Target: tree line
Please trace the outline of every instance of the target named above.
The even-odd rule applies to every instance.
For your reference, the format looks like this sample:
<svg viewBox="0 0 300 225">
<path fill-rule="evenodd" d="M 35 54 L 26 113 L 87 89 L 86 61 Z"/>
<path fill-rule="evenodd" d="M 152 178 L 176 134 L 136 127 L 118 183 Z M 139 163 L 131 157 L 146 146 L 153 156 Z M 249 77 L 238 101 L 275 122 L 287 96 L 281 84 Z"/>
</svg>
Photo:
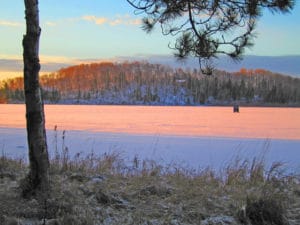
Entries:
<svg viewBox="0 0 300 225">
<path fill-rule="evenodd" d="M 238 102 L 242 104 L 300 104 L 300 79 L 294 77 L 278 74 L 261 69 L 248 69 L 242 68 L 239 72 L 230 73 L 225 71 L 215 70 L 212 76 L 207 76 L 202 74 L 201 70 L 191 69 L 174 69 L 167 66 L 156 64 L 152 64 L 145 62 L 125 62 L 121 63 L 101 62 L 102 63 L 83 64 L 64 68 L 54 73 L 48 74 L 40 77 L 44 102 L 49 103 L 74 104 L 134 104 L 157 105 L 192 105 L 211 104 L 224 105 Z M 2 81 L 0 85 L 0 101 L 3 103 L 20 103 L 24 101 L 23 78 L 19 77 Z"/>
</svg>

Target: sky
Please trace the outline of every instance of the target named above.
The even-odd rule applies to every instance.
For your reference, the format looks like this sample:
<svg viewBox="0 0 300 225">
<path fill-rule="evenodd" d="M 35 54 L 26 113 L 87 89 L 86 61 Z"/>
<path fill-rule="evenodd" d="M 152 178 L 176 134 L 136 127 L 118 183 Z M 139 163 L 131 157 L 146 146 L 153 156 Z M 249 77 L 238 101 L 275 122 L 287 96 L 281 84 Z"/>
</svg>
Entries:
<svg viewBox="0 0 300 225">
<path fill-rule="evenodd" d="M 141 28 L 140 20 L 143 16 L 134 14 L 134 9 L 124 0 L 39 0 L 40 16 L 40 24 L 42 31 L 40 42 L 40 58 L 41 62 L 49 66 L 42 68 L 45 71 L 51 70 L 50 65 L 60 63 L 62 67 L 66 64 L 94 61 L 97 60 L 112 60 L 124 57 L 134 57 L 152 55 L 172 55 L 173 51 L 168 48 L 168 44 L 174 40 L 171 36 L 162 36 L 159 26 L 150 34 L 145 33 Z M 295 7 L 291 14 L 273 14 L 269 12 L 265 12 L 263 16 L 259 21 L 256 33 L 255 46 L 245 53 L 250 55 L 269 56 L 300 55 L 300 46 L 299 42 L 300 32 L 300 5 L 298 0 Z M 1 0 L 0 17 L 0 72 L 13 73 L 20 69 L 22 57 L 22 39 L 25 32 L 24 5 L 24 0 Z M 5 75 L 0 73 L 0 78 Z"/>
</svg>

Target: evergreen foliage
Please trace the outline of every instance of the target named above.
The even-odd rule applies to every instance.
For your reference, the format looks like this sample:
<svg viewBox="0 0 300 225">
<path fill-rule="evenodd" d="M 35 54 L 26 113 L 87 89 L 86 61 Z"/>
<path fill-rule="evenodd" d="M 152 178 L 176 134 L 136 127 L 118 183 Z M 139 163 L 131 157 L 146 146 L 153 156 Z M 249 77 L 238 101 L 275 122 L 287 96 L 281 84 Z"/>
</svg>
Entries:
<svg viewBox="0 0 300 225">
<path fill-rule="evenodd" d="M 210 76 L 214 68 L 210 60 L 221 55 L 226 55 L 235 60 L 240 60 L 246 48 L 253 46 L 253 40 L 255 36 L 255 29 L 257 21 L 266 9 L 274 13 L 288 13 L 294 8 L 294 0 L 200 0 L 140 0 L 127 0 L 136 10 L 136 14 L 144 14 L 142 29 L 149 33 L 153 30 L 156 25 L 161 27 L 163 35 L 171 35 L 176 37 L 176 42 L 169 46 L 175 50 L 175 56 L 180 59 L 184 59 L 190 56 L 198 58 L 202 72 Z"/>
</svg>

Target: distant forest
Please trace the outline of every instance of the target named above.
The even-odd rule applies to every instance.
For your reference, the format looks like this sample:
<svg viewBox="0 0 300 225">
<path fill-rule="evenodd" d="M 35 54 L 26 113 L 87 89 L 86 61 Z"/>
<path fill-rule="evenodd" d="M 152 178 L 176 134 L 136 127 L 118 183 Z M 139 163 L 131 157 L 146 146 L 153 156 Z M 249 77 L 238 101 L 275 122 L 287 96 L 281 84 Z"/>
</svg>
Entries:
<svg viewBox="0 0 300 225">
<path fill-rule="evenodd" d="M 232 73 L 216 70 L 212 76 L 202 75 L 199 70 L 177 69 L 162 65 L 143 62 L 129 62 L 119 63 L 104 62 L 100 63 L 84 64 L 61 69 L 54 73 L 44 75 L 40 77 L 44 102 L 50 104 L 121 104 L 144 105 L 225 105 L 236 103 L 254 105 L 300 105 L 300 79 L 293 77 L 274 73 L 261 69 L 242 69 L 238 72 Z M 22 77 L 0 81 L 0 103 L 24 103 L 23 79 Z"/>
</svg>

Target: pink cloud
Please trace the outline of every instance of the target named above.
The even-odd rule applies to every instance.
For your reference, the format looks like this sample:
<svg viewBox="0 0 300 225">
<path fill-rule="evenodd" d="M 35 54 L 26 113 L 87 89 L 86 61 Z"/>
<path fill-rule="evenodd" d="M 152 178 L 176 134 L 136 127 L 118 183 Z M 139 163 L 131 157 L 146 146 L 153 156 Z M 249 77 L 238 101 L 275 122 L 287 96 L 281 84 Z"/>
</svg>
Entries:
<svg viewBox="0 0 300 225">
<path fill-rule="evenodd" d="M 128 25 L 134 26 L 142 24 L 140 19 L 134 19 L 129 16 L 130 15 L 119 16 L 115 16 L 117 17 L 112 19 L 110 18 L 103 17 L 99 17 L 92 15 L 87 15 L 82 17 L 82 19 L 86 21 L 95 23 L 97 25 L 102 25 L 107 24 L 113 26 L 121 25 L 125 25 L 130 26 Z"/>
</svg>

